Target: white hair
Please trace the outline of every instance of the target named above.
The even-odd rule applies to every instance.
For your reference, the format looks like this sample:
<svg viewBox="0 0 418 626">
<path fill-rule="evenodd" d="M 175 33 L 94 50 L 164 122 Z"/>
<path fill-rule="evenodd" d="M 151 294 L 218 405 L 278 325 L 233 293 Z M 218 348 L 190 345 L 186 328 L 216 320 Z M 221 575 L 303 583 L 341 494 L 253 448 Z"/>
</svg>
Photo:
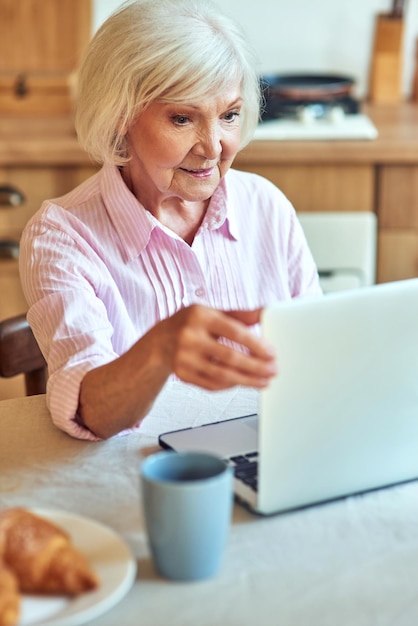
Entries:
<svg viewBox="0 0 418 626">
<path fill-rule="evenodd" d="M 122 165 L 129 160 L 125 138 L 127 131 L 139 113 L 151 102 L 157 99 L 175 102 L 197 101 L 220 93 L 232 85 L 240 84 L 243 103 L 241 114 L 241 148 L 249 142 L 259 119 L 260 109 L 260 88 L 254 53 L 240 27 L 209 0 L 129 0 L 107 19 L 90 42 L 78 76 L 75 125 L 80 143 L 95 161 Z"/>
</svg>

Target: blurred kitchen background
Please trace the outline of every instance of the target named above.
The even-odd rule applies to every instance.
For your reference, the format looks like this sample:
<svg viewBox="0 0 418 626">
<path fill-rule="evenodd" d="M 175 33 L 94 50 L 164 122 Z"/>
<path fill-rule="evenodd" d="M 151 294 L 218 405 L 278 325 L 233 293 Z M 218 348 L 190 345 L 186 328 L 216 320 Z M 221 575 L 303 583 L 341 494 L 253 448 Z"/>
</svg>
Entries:
<svg viewBox="0 0 418 626">
<path fill-rule="evenodd" d="M 220 7 L 239 21 L 253 43 L 259 55 L 261 73 L 306 72 L 347 74 L 356 79 L 356 94 L 363 98 L 367 93 L 368 78 L 376 18 L 377 13 L 390 13 L 395 3 L 391 0 L 262 0 L 247 2 L 240 0 L 222 0 Z M 402 89 L 405 96 L 411 94 L 415 59 L 415 42 L 418 35 L 418 0 L 407 0 L 404 4 L 404 34 L 402 54 Z M 93 0 L 93 30 L 97 29 L 113 10 L 122 4 L 120 0 Z"/>
</svg>

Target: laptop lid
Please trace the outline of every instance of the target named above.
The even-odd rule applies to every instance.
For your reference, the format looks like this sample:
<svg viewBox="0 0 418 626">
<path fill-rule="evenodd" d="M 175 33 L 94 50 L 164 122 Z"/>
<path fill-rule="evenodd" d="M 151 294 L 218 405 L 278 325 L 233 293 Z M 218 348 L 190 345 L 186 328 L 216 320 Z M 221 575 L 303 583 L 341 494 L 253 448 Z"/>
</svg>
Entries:
<svg viewBox="0 0 418 626">
<path fill-rule="evenodd" d="M 270 306 L 263 312 L 262 323 L 263 334 L 276 348 L 279 374 L 260 395 L 258 434 L 259 460 L 258 494 L 249 505 L 260 513 L 269 514 L 313 504 L 359 492 L 389 485 L 418 477 L 418 278 L 330 294 L 322 298 L 302 298 Z M 216 427 L 209 438 L 211 451 L 215 451 Z M 205 438 L 204 426 L 191 431 L 200 431 L 200 447 Z M 165 435 L 160 440 L 163 445 L 171 445 Z M 230 420 L 230 425 L 239 427 L 240 420 Z M 177 441 L 173 449 L 181 449 L 182 444 Z M 188 433 L 189 446 L 194 433 Z M 222 444 L 225 449 L 225 431 Z"/>
</svg>

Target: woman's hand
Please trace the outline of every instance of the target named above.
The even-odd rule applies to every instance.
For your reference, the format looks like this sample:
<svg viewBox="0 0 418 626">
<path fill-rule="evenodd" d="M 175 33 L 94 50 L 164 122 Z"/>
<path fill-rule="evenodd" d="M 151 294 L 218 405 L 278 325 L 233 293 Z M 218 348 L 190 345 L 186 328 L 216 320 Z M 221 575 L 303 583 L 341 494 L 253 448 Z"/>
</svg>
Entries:
<svg viewBox="0 0 418 626">
<path fill-rule="evenodd" d="M 256 336 L 248 327 L 258 323 L 260 319 L 261 310 L 249 311 L 234 311 L 224 312 L 198 305 L 191 305 L 161 323 L 154 329 L 168 335 L 164 345 L 171 371 L 182 380 L 209 390 L 218 390 L 240 385 L 261 388 L 267 385 L 271 377 L 277 373 L 274 354 L 271 349 L 261 338 Z"/>
</svg>

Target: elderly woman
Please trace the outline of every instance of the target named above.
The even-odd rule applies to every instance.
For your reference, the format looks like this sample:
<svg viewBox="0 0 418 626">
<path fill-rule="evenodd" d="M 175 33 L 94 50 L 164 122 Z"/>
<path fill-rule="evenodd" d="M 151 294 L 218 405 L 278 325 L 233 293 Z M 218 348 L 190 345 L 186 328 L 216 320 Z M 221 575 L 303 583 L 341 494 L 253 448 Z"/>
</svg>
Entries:
<svg viewBox="0 0 418 626">
<path fill-rule="evenodd" d="M 55 424 L 77 438 L 103 439 L 139 425 L 168 379 L 174 377 L 207 390 L 220 390 L 239 385 L 262 389 L 276 373 L 275 356 L 256 331 L 261 309 L 273 301 L 320 293 L 316 268 L 291 204 L 273 184 L 259 176 L 230 169 L 237 152 L 249 142 L 259 117 L 260 91 L 255 62 L 246 38 L 235 24 L 207 0 L 136 0 L 126 3 L 104 23 L 91 42 L 79 74 L 76 126 L 80 143 L 102 167 L 98 173 L 65 196 L 46 201 L 25 229 L 21 242 L 20 265 L 23 287 L 29 306 L 28 319 L 49 365 L 47 400 Z"/>
</svg>

